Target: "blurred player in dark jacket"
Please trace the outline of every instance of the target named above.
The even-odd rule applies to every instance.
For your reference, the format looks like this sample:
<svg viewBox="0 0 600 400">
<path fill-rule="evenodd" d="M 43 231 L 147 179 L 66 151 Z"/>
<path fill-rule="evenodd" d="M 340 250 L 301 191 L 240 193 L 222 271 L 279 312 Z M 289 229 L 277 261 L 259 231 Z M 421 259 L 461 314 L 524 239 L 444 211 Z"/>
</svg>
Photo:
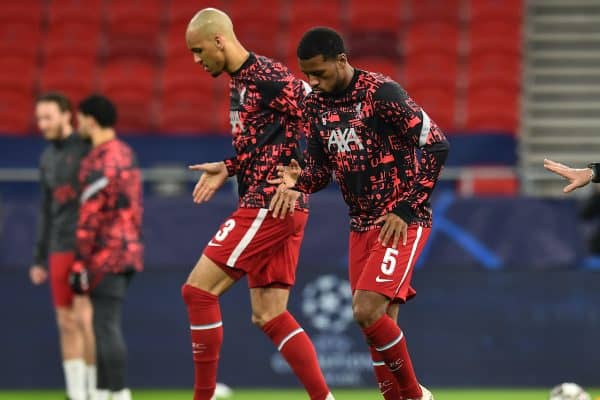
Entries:
<svg viewBox="0 0 600 400">
<path fill-rule="evenodd" d="M 80 162 L 89 150 L 89 143 L 74 132 L 71 122 L 72 117 L 70 101 L 61 93 L 47 93 L 38 98 L 35 111 L 38 128 L 49 143 L 40 158 L 40 181 L 41 197 L 37 236 L 34 251 L 34 262 L 29 271 L 32 284 L 40 285 L 49 279 L 53 302 L 55 308 L 61 346 L 67 395 L 72 400 L 85 400 L 86 396 L 92 395 L 96 385 L 95 348 L 92 324 L 92 310 L 89 296 L 74 294 L 69 284 L 69 275 L 74 261 L 75 239 L 75 231 L 78 215 L 80 188 L 78 177 Z"/>
</svg>

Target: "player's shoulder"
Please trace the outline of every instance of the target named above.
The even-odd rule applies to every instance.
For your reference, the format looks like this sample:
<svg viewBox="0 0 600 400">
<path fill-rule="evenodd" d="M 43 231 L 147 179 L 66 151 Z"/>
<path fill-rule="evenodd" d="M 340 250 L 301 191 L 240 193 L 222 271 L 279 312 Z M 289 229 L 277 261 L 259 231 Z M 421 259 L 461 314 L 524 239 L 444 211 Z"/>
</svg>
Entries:
<svg viewBox="0 0 600 400">
<path fill-rule="evenodd" d="M 407 94 L 404 88 L 397 82 L 390 77 L 377 72 L 365 72 L 364 77 L 364 84 L 368 86 L 373 98 L 377 100 L 392 101 L 399 101 L 407 98 Z"/>
<path fill-rule="evenodd" d="M 255 55 L 257 62 L 253 65 L 255 66 L 254 73 L 255 77 L 259 80 L 283 80 L 294 79 L 294 77 L 287 66 L 281 62 L 266 56 L 259 55 Z"/>
</svg>

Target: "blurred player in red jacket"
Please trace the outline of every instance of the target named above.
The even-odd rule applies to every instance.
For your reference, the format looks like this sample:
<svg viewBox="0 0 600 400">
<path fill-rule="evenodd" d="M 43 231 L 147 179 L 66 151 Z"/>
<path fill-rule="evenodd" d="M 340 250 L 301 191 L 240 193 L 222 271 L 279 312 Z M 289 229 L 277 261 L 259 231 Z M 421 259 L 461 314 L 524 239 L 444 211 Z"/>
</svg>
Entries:
<svg viewBox="0 0 600 400">
<path fill-rule="evenodd" d="M 81 164 L 80 177 L 82 192 L 80 198 L 80 211 L 76 234 L 77 240 L 76 260 L 73 267 L 72 284 L 75 290 L 90 293 L 93 307 L 93 322 L 96 339 L 98 380 L 97 399 L 130 400 L 132 395 L 126 386 L 127 360 L 126 347 L 121 328 L 121 308 L 131 276 L 143 269 L 142 259 L 143 247 L 141 241 L 142 203 L 142 188 L 141 175 L 135 155 L 129 146 L 117 138 L 114 128 L 117 116 L 115 107 L 109 99 L 98 95 L 94 95 L 85 99 L 79 104 L 78 117 L 79 129 L 82 136 L 91 138 L 93 148 Z"/>
</svg>

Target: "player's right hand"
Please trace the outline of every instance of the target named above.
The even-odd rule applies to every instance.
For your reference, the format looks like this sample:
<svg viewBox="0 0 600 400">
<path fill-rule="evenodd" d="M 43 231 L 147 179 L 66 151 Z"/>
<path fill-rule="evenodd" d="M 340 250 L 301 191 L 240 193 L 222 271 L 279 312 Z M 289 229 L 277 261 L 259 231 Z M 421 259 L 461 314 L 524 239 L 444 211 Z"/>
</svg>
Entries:
<svg viewBox="0 0 600 400">
<path fill-rule="evenodd" d="M 199 171 L 203 171 L 203 172 L 196 185 L 193 192 L 193 201 L 197 204 L 209 201 L 215 193 L 226 181 L 228 177 L 228 172 L 224 162 L 215 162 L 211 163 L 205 163 L 188 166 L 190 170 Z"/>
<path fill-rule="evenodd" d="M 589 168 L 576 169 L 548 159 L 544 159 L 544 168 L 566 179 L 570 182 L 563 190 L 564 193 L 569 193 L 576 189 L 587 185 L 592 179 L 592 170 Z"/>
<path fill-rule="evenodd" d="M 279 217 L 283 219 L 289 214 L 293 214 L 295 208 L 296 202 L 302 193 L 293 190 L 289 190 L 283 185 L 281 185 L 270 202 L 269 209 L 272 213 L 272 217 L 275 218 Z"/>
<path fill-rule="evenodd" d="M 302 170 L 297 160 L 294 159 L 293 158 L 288 166 L 277 166 L 277 178 L 268 179 L 267 182 L 271 184 L 284 185 L 288 188 L 293 188 L 295 185 L 300 175 Z"/>
<path fill-rule="evenodd" d="M 31 282 L 35 285 L 39 285 L 43 283 L 47 280 L 48 273 L 47 271 L 43 266 L 39 265 L 32 265 L 29 270 L 29 274 Z"/>
</svg>

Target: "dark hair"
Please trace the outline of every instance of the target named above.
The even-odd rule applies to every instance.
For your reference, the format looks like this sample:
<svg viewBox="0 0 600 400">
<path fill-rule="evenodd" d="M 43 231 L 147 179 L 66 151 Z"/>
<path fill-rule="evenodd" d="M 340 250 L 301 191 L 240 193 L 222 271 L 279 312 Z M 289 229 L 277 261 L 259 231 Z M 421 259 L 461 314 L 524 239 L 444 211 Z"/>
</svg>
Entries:
<svg viewBox="0 0 600 400">
<path fill-rule="evenodd" d="M 322 54 L 325 59 L 335 59 L 339 54 L 346 53 L 346 51 L 343 40 L 339 33 L 332 29 L 327 27 L 315 27 L 307 31 L 303 36 L 297 48 L 297 55 L 299 59 L 306 60 Z"/>
<path fill-rule="evenodd" d="M 109 128 L 115 125 L 117 118 L 117 112 L 113 103 L 107 98 L 101 95 L 92 95 L 80 101 L 78 109 L 84 115 L 93 117 L 102 128 Z"/>
<path fill-rule="evenodd" d="M 72 109 L 70 100 L 63 94 L 59 92 L 48 92 L 41 95 L 37 98 L 36 104 L 43 102 L 51 102 L 57 104 L 61 112 L 71 112 Z"/>
</svg>

